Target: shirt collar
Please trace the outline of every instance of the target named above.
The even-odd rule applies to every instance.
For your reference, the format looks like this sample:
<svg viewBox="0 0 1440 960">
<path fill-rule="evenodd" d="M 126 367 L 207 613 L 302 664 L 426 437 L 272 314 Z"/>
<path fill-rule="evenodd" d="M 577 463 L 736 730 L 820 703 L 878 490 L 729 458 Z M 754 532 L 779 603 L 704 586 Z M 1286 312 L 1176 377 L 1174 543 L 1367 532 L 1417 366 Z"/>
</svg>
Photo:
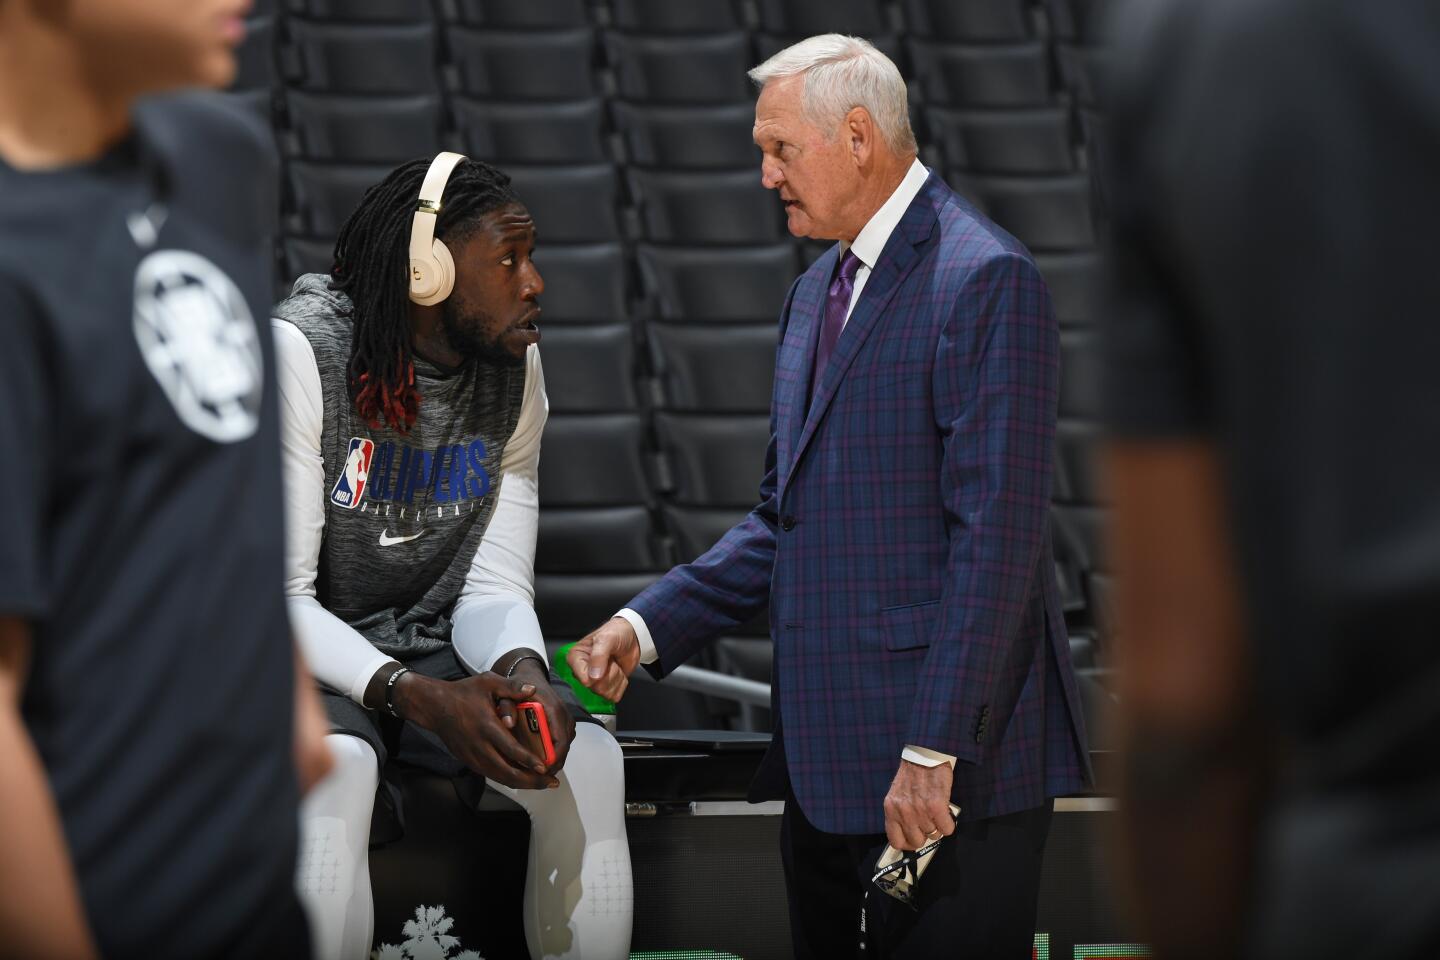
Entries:
<svg viewBox="0 0 1440 960">
<path fill-rule="evenodd" d="M 852 244 L 841 243 L 841 253 L 842 258 L 847 249 L 852 249 L 864 266 L 873 269 L 891 234 L 922 187 L 929 175 L 929 170 L 916 158 L 912 163 L 903 180 L 887 200 L 865 225 Z"/>
</svg>

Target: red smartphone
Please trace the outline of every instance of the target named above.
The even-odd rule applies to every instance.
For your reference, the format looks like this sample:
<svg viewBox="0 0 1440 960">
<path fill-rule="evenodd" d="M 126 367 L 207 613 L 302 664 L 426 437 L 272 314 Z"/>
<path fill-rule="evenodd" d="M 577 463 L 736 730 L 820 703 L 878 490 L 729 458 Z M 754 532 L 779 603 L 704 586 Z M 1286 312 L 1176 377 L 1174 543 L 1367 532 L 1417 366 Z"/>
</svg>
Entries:
<svg viewBox="0 0 1440 960">
<path fill-rule="evenodd" d="M 528 701 L 517 704 L 517 721 L 514 731 L 518 740 L 529 749 L 542 758 L 547 767 L 555 763 L 556 753 L 545 711 L 543 705 L 536 701 Z"/>
</svg>

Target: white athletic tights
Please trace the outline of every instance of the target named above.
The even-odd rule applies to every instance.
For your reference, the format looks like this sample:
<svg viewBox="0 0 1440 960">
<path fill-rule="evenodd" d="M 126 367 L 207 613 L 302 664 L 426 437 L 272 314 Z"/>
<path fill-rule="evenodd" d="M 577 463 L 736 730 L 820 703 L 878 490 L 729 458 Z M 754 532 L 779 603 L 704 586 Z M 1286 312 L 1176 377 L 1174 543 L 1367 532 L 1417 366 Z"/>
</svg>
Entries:
<svg viewBox="0 0 1440 960">
<path fill-rule="evenodd" d="M 532 960 L 623 960 L 628 957 L 633 913 L 631 866 L 624 820 L 623 758 L 619 746 L 606 730 L 592 723 L 580 723 L 556 790 L 516 790 L 487 780 L 489 786 L 520 804 L 532 818 L 523 925 Z M 369 744 L 353 735 L 333 734 L 326 738 L 336 759 L 333 772 L 306 797 L 301 811 L 301 850 L 297 882 L 310 922 L 316 960 L 358 960 L 369 957 L 373 939 L 374 911 L 368 864 L 368 836 L 378 778 L 378 759 Z"/>
</svg>

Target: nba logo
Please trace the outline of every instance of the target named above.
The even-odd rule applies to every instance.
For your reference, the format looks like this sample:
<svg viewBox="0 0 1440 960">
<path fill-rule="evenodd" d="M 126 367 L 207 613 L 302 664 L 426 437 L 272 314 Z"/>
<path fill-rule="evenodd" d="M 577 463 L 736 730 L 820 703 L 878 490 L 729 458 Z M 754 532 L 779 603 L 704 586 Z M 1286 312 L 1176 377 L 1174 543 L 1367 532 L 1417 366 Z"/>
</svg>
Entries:
<svg viewBox="0 0 1440 960">
<path fill-rule="evenodd" d="M 366 489 L 374 447 L 373 441 L 359 437 L 351 439 L 344 467 L 330 495 L 330 501 L 341 508 L 354 509 L 360 502 Z"/>
</svg>

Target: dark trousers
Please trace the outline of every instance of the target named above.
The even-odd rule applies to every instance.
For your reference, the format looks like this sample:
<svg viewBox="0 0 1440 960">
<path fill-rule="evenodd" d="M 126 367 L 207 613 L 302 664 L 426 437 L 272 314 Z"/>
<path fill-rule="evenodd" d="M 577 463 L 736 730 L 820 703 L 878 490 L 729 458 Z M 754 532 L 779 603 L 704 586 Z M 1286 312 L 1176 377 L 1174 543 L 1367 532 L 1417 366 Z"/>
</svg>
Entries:
<svg viewBox="0 0 1440 960">
<path fill-rule="evenodd" d="M 1018 960 L 1031 956 L 1043 852 L 1049 829 L 1053 804 L 990 819 L 959 823 L 955 833 L 943 841 L 920 882 L 915 908 L 891 899 L 868 882 L 886 839 L 884 835 L 842 835 L 822 832 L 809 822 L 792 793 L 787 798 L 780 832 L 795 960 L 836 960 L 859 957 L 869 960 L 944 960 L 948 958 Z M 867 888 L 871 890 L 867 910 L 866 950 L 861 951 L 860 915 Z"/>
</svg>

